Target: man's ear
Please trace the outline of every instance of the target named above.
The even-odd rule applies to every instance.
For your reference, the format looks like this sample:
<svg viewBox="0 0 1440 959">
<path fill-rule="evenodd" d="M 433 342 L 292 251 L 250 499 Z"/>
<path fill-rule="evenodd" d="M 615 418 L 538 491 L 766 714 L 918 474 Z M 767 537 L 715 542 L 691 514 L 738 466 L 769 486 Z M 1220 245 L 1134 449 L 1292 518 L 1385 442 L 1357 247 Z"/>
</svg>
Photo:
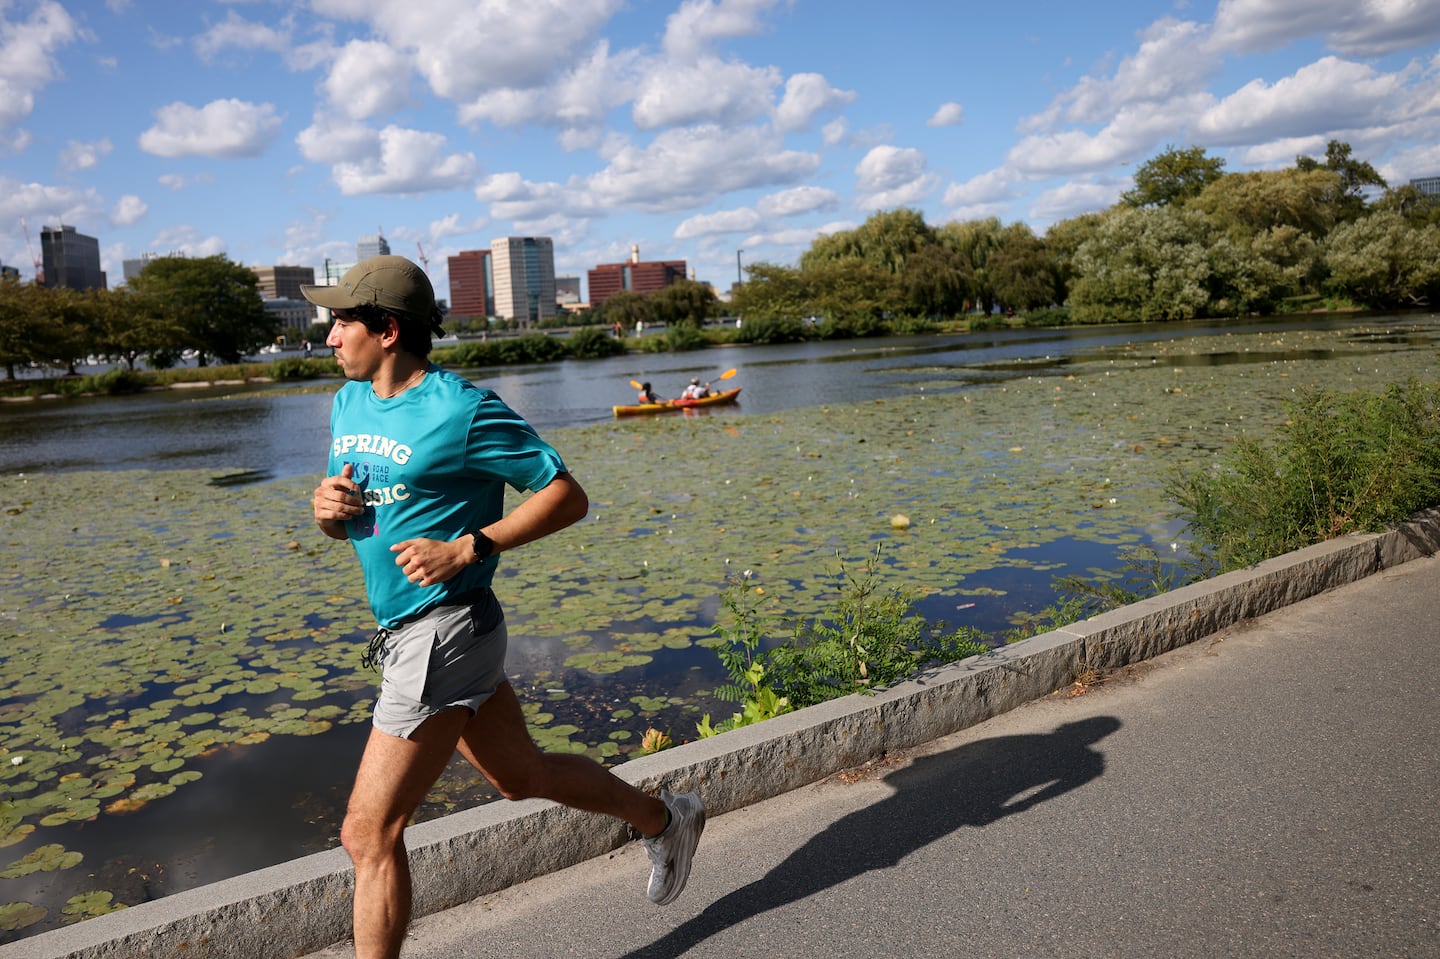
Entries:
<svg viewBox="0 0 1440 959">
<path fill-rule="evenodd" d="M 398 326 L 398 321 L 393 314 L 386 314 L 387 326 L 380 334 L 380 343 L 382 347 L 390 347 L 398 344 L 400 337 L 400 332 Z"/>
</svg>

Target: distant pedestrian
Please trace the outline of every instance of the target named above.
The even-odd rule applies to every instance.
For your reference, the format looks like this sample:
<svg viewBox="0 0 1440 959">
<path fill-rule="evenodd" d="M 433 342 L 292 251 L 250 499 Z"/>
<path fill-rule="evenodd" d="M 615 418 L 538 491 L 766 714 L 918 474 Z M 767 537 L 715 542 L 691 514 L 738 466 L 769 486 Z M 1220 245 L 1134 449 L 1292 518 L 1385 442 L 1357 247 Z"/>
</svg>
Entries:
<svg viewBox="0 0 1440 959">
<path fill-rule="evenodd" d="M 428 362 L 432 335 L 443 335 L 430 281 L 418 266 L 401 256 L 363 259 L 334 286 L 303 286 L 305 298 L 330 310 L 335 321 L 326 341 L 347 380 L 333 399 L 328 473 L 313 493 L 313 517 L 326 536 L 350 541 L 360 561 L 370 605 L 379 625 L 365 660 L 384 668 L 370 733 L 347 807 L 340 838 L 355 867 L 353 918 L 357 959 L 398 957 L 410 917 L 412 892 L 404 836 L 405 825 L 457 750 L 508 799 L 539 797 L 625 820 L 640 834 L 652 865 L 647 897 L 663 906 L 683 890 L 706 819 L 704 805 L 695 793 L 648 795 L 586 757 L 543 753 L 534 743 L 504 668 L 507 634 L 503 612 L 490 587 L 499 554 L 558 531 L 584 517 L 589 500 L 556 451 L 494 393 Z M 504 514 L 505 486 L 534 493 Z"/>
</svg>

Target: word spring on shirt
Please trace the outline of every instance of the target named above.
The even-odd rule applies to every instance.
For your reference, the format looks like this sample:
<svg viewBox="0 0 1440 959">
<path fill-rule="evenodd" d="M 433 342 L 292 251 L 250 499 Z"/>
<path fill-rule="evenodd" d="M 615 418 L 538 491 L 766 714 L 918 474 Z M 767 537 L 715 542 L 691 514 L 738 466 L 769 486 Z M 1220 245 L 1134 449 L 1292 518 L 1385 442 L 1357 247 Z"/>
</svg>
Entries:
<svg viewBox="0 0 1440 959">
<path fill-rule="evenodd" d="M 342 457 L 351 452 L 374 455 L 389 459 L 398 465 L 405 465 L 413 454 L 411 447 L 391 438 L 375 434 L 346 434 L 333 438 L 333 452 L 336 457 Z"/>
</svg>

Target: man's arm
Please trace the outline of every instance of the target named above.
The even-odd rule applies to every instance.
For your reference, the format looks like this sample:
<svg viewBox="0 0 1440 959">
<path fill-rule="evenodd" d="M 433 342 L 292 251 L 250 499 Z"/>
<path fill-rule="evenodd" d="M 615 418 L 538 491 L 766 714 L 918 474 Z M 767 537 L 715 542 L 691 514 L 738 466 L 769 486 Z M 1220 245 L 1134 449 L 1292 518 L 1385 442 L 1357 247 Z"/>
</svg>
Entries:
<svg viewBox="0 0 1440 959">
<path fill-rule="evenodd" d="M 560 473 L 548 484 L 523 501 L 504 517 L 480 531 L 493 542 L 492 555 L 526 544 L 570 526 L 585 516 L 588 511 L 588 496 L 570 473 Z M 396 564 L 402 568 L 407 579 L 423 587 L 447 581 L 466 566 L 478 561 L 474 549 L 474 536 L 468 532 L 454 541 L 446 541 L 421 538 L 402 541 L 390 547 L 396 554 Z"/>
</svg>

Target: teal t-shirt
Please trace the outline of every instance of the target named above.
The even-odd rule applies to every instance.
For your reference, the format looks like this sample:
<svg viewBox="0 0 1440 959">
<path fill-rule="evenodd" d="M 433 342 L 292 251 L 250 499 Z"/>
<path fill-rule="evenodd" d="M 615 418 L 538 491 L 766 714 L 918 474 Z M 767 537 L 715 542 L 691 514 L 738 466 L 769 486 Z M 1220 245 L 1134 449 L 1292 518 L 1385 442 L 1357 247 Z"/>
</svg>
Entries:
<svg viewBox="0 0 1440 959">
<path fill-rule="evenodd" d="M 421 381 L 395 398 L 380 399 L 367 382 L 351 381 L 338 390 L 332 408 L 328 475 L 338 475 L 346 463 L 354 465 L 353 479 L 360 487 L 366 512 L 346 524 L 349 538 L 360 561 L 371 609 L 379 624 L 389 628 L 451 597 L 491 583 L 498 559 L 494 557 L 467 567 L 447 582 L 423 588 L 406 580 L 389 547 L 397 542 L 420 537 L 450 541 L 499 519 L 504 511 L 504 486 L 533 491 L 541 489 L 566 469 L 560 455 L 494 393 L 431 363 Z"/>
</svg>

